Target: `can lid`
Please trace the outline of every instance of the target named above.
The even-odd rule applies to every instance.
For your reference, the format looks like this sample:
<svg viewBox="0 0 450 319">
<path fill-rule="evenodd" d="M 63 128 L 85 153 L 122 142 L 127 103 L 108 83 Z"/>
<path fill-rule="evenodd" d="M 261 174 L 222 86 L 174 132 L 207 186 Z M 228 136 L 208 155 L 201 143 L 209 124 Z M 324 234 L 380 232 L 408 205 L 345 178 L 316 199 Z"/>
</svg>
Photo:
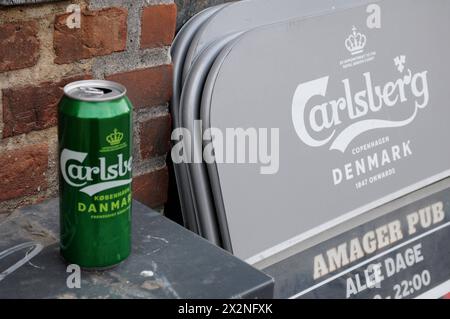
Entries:
<svg viewBox="0 0 450 319">
<path fill-rule="evenodd" d="M 113 100 L 118 99 L 126 95 L 126 88 L 122 85 L 114 82 L 102 80 L 84 80 L 70 83 L 64 87 L 64 91 L 65 95 L 73 99 L 83 101 L 91 101 L 100 102 L 109 101 Z"/>
</svg>

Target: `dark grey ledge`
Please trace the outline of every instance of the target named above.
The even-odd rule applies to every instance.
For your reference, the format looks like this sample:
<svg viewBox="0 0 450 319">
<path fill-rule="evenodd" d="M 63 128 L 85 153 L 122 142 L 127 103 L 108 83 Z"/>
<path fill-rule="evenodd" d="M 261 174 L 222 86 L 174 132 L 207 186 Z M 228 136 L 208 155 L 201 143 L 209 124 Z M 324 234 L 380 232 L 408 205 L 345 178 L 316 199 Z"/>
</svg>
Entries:
<svg viewBox="0 0 450 319">
<path fill-rule="evenodd" d="M 58 200 L 51 200 L 39 205 L 27 207 L 16 211 L 0 222 L 0 257 L 5 250 L 23 243 L 40 243 L 45 247 L 41 252 L 27 263 L 2 279 L 2 273 L 20 260 L 30 251 L 26 249 L 4 258 L 0 258 L 0 298 L 271 298 L 273 294 L 273 282 L 271 278 L 231 255 L 139 203 L 133 202 L 133 253 L 128 260 L 112 270 L 101 272 L 81 272 L 81 289 L 69 289 L 66 282 L 70 274 L 66 272 L 67 266 L 60 257 L 59 252 L 58 234 L 59 230 Z"/>
</svg>

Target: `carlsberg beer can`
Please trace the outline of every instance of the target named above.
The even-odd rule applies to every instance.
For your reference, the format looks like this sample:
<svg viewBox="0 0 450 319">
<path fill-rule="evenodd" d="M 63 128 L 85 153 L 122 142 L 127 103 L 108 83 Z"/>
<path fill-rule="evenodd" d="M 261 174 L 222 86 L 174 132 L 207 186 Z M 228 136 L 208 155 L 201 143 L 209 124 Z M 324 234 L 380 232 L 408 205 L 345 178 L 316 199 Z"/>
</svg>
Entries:
<svg viewBox="0 0 450 319">
<path fill-rule="evenodd" d="M 89 269 L 106 269 L 118 264 L 129 256 L 131 248 L 131 217 L 132 195 L 131 191 L 132 173 L 132 106 L 126 95 L 126 88 L 114 82 L 95 80 L 73 82 L 64 88 L 64 96 L 59 104 L 58 116 L 60 201 L 60 242 L 61 254 L 67 262 Z"/>
</svg>

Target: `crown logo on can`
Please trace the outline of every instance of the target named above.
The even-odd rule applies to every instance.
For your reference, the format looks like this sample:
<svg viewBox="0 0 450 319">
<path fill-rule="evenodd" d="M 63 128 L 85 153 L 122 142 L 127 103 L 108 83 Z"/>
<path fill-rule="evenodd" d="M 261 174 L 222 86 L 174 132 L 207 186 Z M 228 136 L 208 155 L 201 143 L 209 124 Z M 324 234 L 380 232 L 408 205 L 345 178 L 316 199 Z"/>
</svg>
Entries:
<svg viewBox="0 0 450 319">
<path fill-rule="evenodd" d="M 359 54 L 362 53 L 366 45 L 367 41 L 367 39 L 365 35 L 361 33 L 357 32 L 357 28 L 353 25 L 352 31 L 353 31 L 351 35 L 346 39 L 345 44 L 346 47 L 349 52 L 353 55 Z"/>
<path fill-rule="evenodd" d="M 124 134 L 120 132 L 116 129 L 114 129 L 114 132 L 107 136 L 106 140 L 111 146 L 115 146 L 120 144 L 124 136 Z"/>
</svg>

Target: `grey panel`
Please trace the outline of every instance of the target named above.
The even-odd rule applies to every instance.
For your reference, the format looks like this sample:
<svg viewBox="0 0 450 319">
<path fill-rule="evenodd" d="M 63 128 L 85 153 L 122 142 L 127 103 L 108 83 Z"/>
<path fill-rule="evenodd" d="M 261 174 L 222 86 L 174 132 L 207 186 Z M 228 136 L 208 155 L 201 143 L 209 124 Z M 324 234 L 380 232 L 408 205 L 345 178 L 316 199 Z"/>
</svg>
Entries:
<svg viewBox="0 0 450 319">
<path fill-rule="evenodd" d="M 199 28 L 209 19 L 218 12 L 230 4 L 224 4 L 208 8 L 197 14 L 188 21 L 181 29 L 176 36 L 171 47 L 171 54 L 173 66 L 173 93 L 171 107 L 171 111 L 174 118 L 174 123 L 178 128 L 179 118 L 178 113 L 179 103 L 182 87 L 182 71 L 186 57 L 187 52 L 194 37 Z"/>
<path fill-rule="evenodd" d="M 187 22 L 179 32 L 176 37 L 171 48 L 171 54 L 173 65 L 173 93 L 170 105 L 170 109 L 172 116 L 174 128 L 179 127 L 179 102 L 182 86 L 181 80 L 183 67 L 187 51 L 194 36 L 199 27 L 213 15 L 229 4 L 225 4 L 206 9 L 196 15 Z M 199 231 L 197 217 L 191 212 L 195 212 L 193 199 L 189 190 L 190 186 L 185 183 L 189 180 L 185 175 L 187 174 L 184 166 L 175 164 L 174 168 L 180 200 L 184 222 L 186 227 L 192 231 L 198 233 Z"/>
<path fill-rule="evenodd" d="M 194 38 L 186 57 L 183 74 L 185 80 L 190 68 L 200 53 L 212 43 L 222 38 L 227 35 L 244 31 L 249 29 L 290 19 L 320 14 L 325 11 L 351 7 L 358 4 L 372 2 L 368 0 L 265 0 L 245 0 L 234 3 L 223 10 L 212 18 L 199 29 Z"/>
<path fill-rule="evenodd" d="M 203 13 L 209 16 L 206 20 L 203 16 L 197 16 L 194 23 L 199 30 L 191 31 L 192 27 L 188 24 L 176 39 L 172 50 L 174 58 L 174 95 L 171 108 L 175 127 L 179 127 L 179 104 L 180 94 L 193 60 L 209 46 L 213 46 L 215 42 L 227 35 L 232 35 L 238 31 L 243 30 L 264 24 L 265 22 L 270 23 L 294 16 L 306 16 L 323 12 L 324 8 L 331 10 L 348 7 L 355 3 L 368 2 L 361 0 L 354 0 L 348 1 L 339 0 L 299 1 L 283 0 L 283 9 L 273 12 L 274 7 L 280 7 L 280 1 L 255 1 L 251 0 L 223 6 L 211 13 Z M 195 195 L 186 190 L 195 188 L 191 180 L 184 170 L 184 165 L 175 165 L 175 171 L 183 212 L 188 223 L 187 225 L 191 230 L 202 233 L 193 215 L 202 216 L 213 213 L 197 207 L 194 199 Z M 206 176 L 206 172 L 202 171 L 202 174 L 193 174 L 197 179 Z M 188 42 L 184 39 L 189 37 L 190 45 L 188 53 L 184 51 Z M 184 66 L 184 78 L 180 78 L 180 70 Z M 226 230 L 226 223 L 219 223 L 222 230 Z M 204 168 L 199 165 L 195 165 L 199 170 Z M 207 202 L 208 198 L 203 198 L 201 202 Z M 198 86 L 199 91 L 203 86 Z M 250 10 L 252 13 L 249 19 Z M 201 25 L 198 20 L 202 20 Z M 254 15 L 255 11 L 259 14 Z"/>
<path fill-rule="evenodd" d="M 236 34 L 224 38 L 218 41 L 205 50 L 198 59 L 189 73 L 182 91 L 180 102 L 180 106 L 181 126 L 187 129 L 192 134 L 201 134 L 195 126 L 195 121 L 200 118 L 200 105 L 202 94 L 202 90 L 207 76 L 215 58 L 227 44 L 237 38 L 241 34 Z M 203 237 L 216 244 L 221 245 L 229 250 L 232 249 L 228 240 L 222 240 L 218 226 L 210 187 L 206 170 L 203 163 L 187 163 L 188 171 L 187 177 L 195 204 L 196 211 L 192 214 L 196 214 L 199 221 L 199 232 Z M 202 142 L 196 143 L 192 143 L 193 149 L 193 153 L 198 153 L 201 159 L 202 147 Z M 193 141 L 202 141 L 198 136 L 193 136 Z"/>
<path fill-rule="evenodd" d="M 196 214 L 211 214 L 215 215 L 217 220 L 221 238 L 224 244 L 224 248 L 233 253 L 233 249 L 230 236 L 228 225 L 220 183 L 220 180 L 216 163 L 210 164 L 204 162 L 204 165 L 196 167 L 203 170 L 199 176 L 206 176 L 202 182 L 198 176 L 196 182 L 206 183 L 210 185 L 213 204 L 214 210 L 200 210 L 204 207 L 200 207 Z M 210 71 L 204 86 L 200 109 L 200 118 L 202 122 L 202 127 L 203 133 L 211 127 L 211 121 L 210 117 L 211 113 L 211 99 L 215 84 L 215 79 L 223 62 L 230 51 L 234 46 L 239 37 L 226 45 L 217 56 L 215 62 L 211 67 Z M 203 140 L 202 151 L 211 141 L 209 140 Z"/>
<path fill-rule="evenodd" d="M 207 8 L 214 6 L 220 5 L 226 3 L 233 2 L 230 0 L 204 0 L 200 1 L 182 0 L 173 0 L 177 5 L 178 9 L 177 16 L 177 30 L 181 29 L 182 26 L 197 13 L 198 13 Z"/>
<path fill-rule="evenodd" d="M 206 73 L 206 66 L 210 67 L 212 60 L 217 54 L 217 43 L 221 42 L 220 34 L 232 37 L 237 34 L 230 30 L 244 30 L 262 24 L 265 18 L 269 22 L 282 20 L 283 13 L 289 18 L 295 11 L 296 17 L 307 17 L 313 15 L 341 10 L 353 5 L 368 2 L 363 0 L 343 1 L 322 0 L 311 2 L 292 1 L 282 2 L 291 9 L 278 10 L 275 15 L 272 11 L 275 5 L 280 7 L 280 2 L 254 1 L 245 1 L 234 4 L 221 10 L 202 25 L 191 44 L 189 51 L 186 58 L 184 71 L 188 77 L 181 81 L 198 93 L 187 93 L 198 98 L 190 100 L 190 105 L 186 107 L 184 111 L 188 119 L 182 126 L 192 130 L 192 121 L 199 119 L 199 95 L 204 82 L 204 77 Z M 215 220 L 217 215 L 219 219 L 219 228 L 222 235 L 222 243 L 225 248 L 232 251 L 231 245 L 228 234 L 228 229 L 220 195 L 216 195 L 215 202 L 211 203 L 209 196 L 200 195 L 195 189 L 208 190 L 210 182 L 215 189 L 219 189 L 219 182 L 215 174 L 210 174 L 208 183 L 208 174 L 204 165 L 198 164 L 189 164 L 190 172 L 189 176 L 185 176 L 189 181 L 190 188 L 193 192 L 192 197 L 200 197 L 201 204 L 194 200 L 195 215 L 203 217 L 208 216 L 208 220 Z M 189 78 L 189 72 L 186 66 L 193 57 L 192 53 L 199 48 L 196 42 L 201 40 L 204 32 L 207 28 L 211 28 L 213 33 L 205 32 L 210 39 L 202 43 L 202 47 L 195 59 L 192 69 L 196 64 L 201 65 L 202 82 L 198 83 L 191 80 L 198 75 Z M 249 19 L 248 14 L 250 10 L 258 11 L 258 17 Z M 208 232 L 218 226 L 204 224 Z M 211 166 L 207 169 L 215 170 L 215 166 Z M 209 119 L 205 118 L 204 123 L 209 123 Z M 201 149 L 197 149 L 196 152 L 201 153 Z M 245 7 L 239 6 L 245 2 Z M 194 144 L 194 147 L 202 145 Z M 209 208 L 215 207 L 215 211 Z M 219 23 L 216 27 L 215 23 Z"/>
<path fill-rule="evenodd" d="M 260 175 L 258 165 L 217 165 L 221 188 L 233 249 L 236 255 L 253 262 L 392 200 L 449 175 L 450 151 L 442 147 L 450 133 L 448 100 L 450 96 L 445 84 L 450 67 L 445 58 L 450 52 L 448 42 L 442 40 L 450 26 L 450 3 L 443 1 L 398 0 L 377 2 L 381 7 L 382 29 L 372 29 L 367 26 L 369 12 L 365 6 L 321 17 L 288 22 L 252 31 L 244 35 L 226 56 L 214 78 L 209 77 L 207 81 L 214 84 L 211 100 L 211 126 L 223 129 L 230 127 L 280 128 L 280 171 L 275 175 Z M 297 111 L 300 102 L 293 97 L 303 97 L 309 86 L 326 92 L 326 97 L 316 95 L 306 106 L 308 113 L 313 107 L 318 112 L 324 109 L 319 107 L 322 103 L 343 97 L 342 109 L 337 109 L 340 118 L 333 123 L 335 132 L 324 130 L 315 132 L 310 123 L 306 125 L 307 132 L 314 137 L 311 141 L 303 135 Z M 387 97 L 399 81 L 406 83 L 409 69 L 413 76 L 409 84 L 405 84 L 405 97 L 398 89 L 396 106 L 387 106 L 360 119 L 381 121 L 357 123 L 356 115 L 343 113 L 355 93 L 370 95 L 369 90 L 379 85 Z M 352 55 L 344 44 L 353 32 L 364 34 L 367 40 L 362 52 Z M 362 163 L 375 154 L 385 163 L 363 174 L 361 166 L 356 177 L 356 161 Z M 345 174 L 345 165 L 351 165 L 354 177 L 335 184 L 332 171 L 339 168 Z M 308 146 L 329 136 L 333 137 L 321 147 Z M 379 145 L 368 151 L 359 149 L 373 142 Z M 367 109 L 360 100 L 357 105 L 359 113 Z M 353 94 L 348 99 L 345 95 L 345 86 Z M 397 144 L 403 155 L 398 157 Z M 363 133 L 368 124 L 372 130 Z M 380 181 L 371 183 L 376 176 Z M 389 96 L 384 102 L 390 103 Z"/>
</svg>

